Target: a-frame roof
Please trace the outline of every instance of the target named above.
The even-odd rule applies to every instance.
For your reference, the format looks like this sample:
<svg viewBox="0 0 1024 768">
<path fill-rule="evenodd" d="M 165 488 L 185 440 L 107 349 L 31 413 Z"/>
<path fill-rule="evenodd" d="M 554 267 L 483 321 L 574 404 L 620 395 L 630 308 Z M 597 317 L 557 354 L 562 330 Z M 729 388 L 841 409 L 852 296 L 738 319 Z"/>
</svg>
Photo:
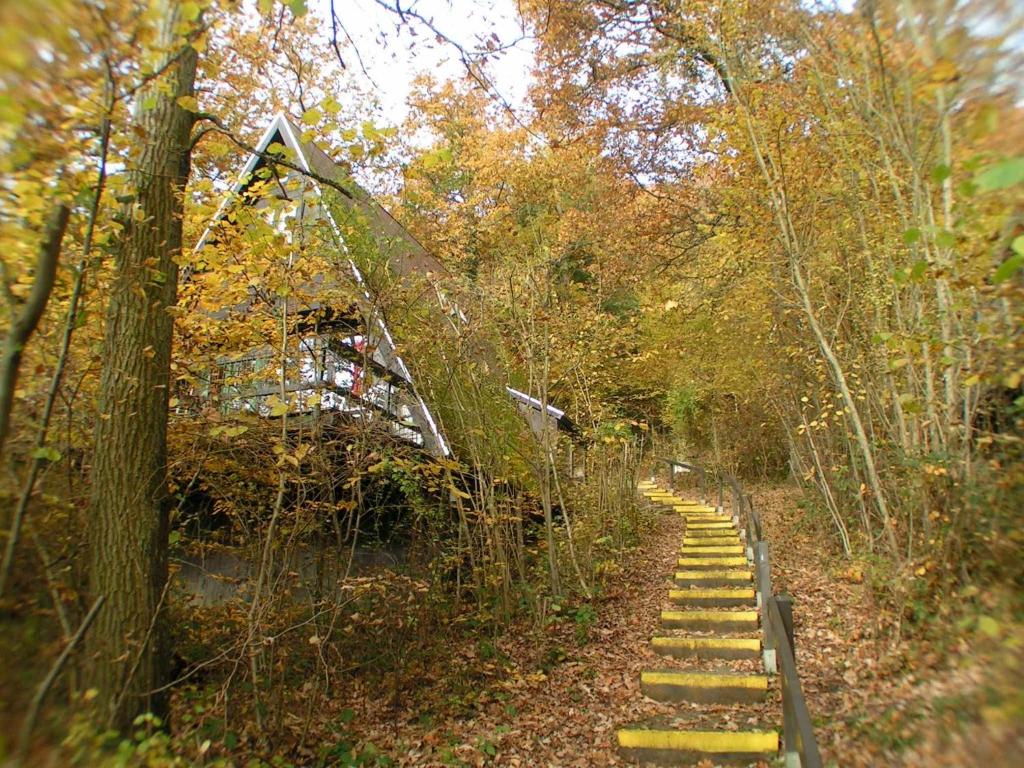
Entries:
<svg viewBox="0 0 1024 768">
<path fill-rule="evenodd" d="M 222 201 L 213 219 L 203 233 L 196 246 L 197 251 L 209 242 L 215 225 L 225 214 L 232 203 L 237 201 L 255 177 L 255 172 L 260 166 L 273 164 L 275 158 L 268 150 L 276 143 L 286 148 L 288 161 L 301 168 L 322 195 L 324 181 L 330 182 L 332 188 L 341 192 L 338 197 L 342 205 L 361 216 L 374 236 L 388 244 L 382 250 L 386 253 L 390 269 L 399 280 L 412 275 L 424 276 L 444 272 L 442 265 L 406 230 L 364 190 L 353 181 L 345 168 L 336 163 L 321 149 L 311 142 L 302 142 L 302 131 L 283 113 L 278 113 L 272 120 L 250 154 L 230 191 Z M 379 362 L 396 373 L 408 382 L 414 399 L 414 411 L 429 449 L 437 455 L 450 456 L 450 450 L 428 407 L 417 391 L 414 379 L 395 347 L 394 340 L 383 318 L 377 314 L 374 320 L 381 338 L 375 353 L 382 358 Z M 356 264 L 349 260 L 354 278 L 368 299 L 368 288 Z M 341 230 L 329 209 L 325 207 L 324 211 L 340 243 L 344 246 Z"/>
<path fill-rule="evenodd" d="M 322 192 L 322 185 L 318 178 L 328 180 L 336 190 L 345 190 L 339 196 L 342 205 L 360 214 L 374 235 L 388 243 L 387 252 L 390 270 L 400 279 L 412 276 L 442 275 L 446 271 L 442 264 L 419 243 L 392 215 L 353 180 L 345 167 L 337 163 L 323 150 L 311 141 L 302 142 L 302 130 L 283 113 L 278 113 L 267 127 L 239 174 L 234 185 L 196 247 L 201 248 L 209 238 L 213 224 L 220 219 L 227 207 L 254 179 L 254 173 L 261 165 L 273 162 L 273 156 L 267 151 L 273 144 L 280 144 L 290 151 L 289 158 L 294 157 L 292 163 L 302 168 Z"/>
</svg>

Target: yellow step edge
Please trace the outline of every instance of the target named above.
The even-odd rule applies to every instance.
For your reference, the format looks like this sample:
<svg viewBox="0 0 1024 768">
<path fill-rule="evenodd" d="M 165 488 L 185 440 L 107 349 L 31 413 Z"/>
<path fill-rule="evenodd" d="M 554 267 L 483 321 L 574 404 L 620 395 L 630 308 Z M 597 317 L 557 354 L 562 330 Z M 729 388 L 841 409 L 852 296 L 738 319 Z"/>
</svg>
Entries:
<svg viewBox="0 0 1024 768">
<path fill-rule="evenodd" d="M 741 582 L 748 582 L 752 580 L 752 573 L 748 571 L 738 570 L 707 570 L 705 571 L 676 571 L 673 577 L 677 580 L 727 580 Z"/>
<path fill-rule="evenodd" d="M 659 636 L 652 638 L 651 643 L 654 648 L 718 649 L 758 651 L 761 649 L 761 641 L 757 638 L 715 638 L 663 637 Z"/>
<path fill-rule="evenodd" d="M 724 598 L 747 599 L 753 600 L 756 592 L 751 588 L 738 588 L 725 587 L 721 588 L 693 588 L 681 590 L 677 589 L 669 589 L 669 595 L 670 599 L 684 598 L 693 599 L 715 599 Z"/>
<path fill-rule="evenodd" d="M 725 536 L 721 537 L 709 536 L 703 538 L 687 536 L 683 538 L 683 546 L 700 547 L 726 547 L 738 545 L 742 545 L 738 536 Z"/>
<path fill-rule="evenodd" d="M 727 535 L 740 533 L 731 520 L 709 519 L 697 519 L 699 520 L 688 519 L 687 523 L 685 535 L 690 535 L 694 531 L 705 532 L 718 531 L 717 535 Z"/>
<path fill-rule="evenodd" d="M 691 610 L 677 611 L 667 610 L 661 612 L 661 619 L 674 621 L 690 619 L 709 622 L 732 622 L 736 621 L 757 623 L 758 613 L 754 610 Z"/>
<path fill-rule="evenodd" d="M 726 567 L 747 565 L 748 563 L 745 557 L 731 556 L 724 556 L 720 557 L 694 557 L 678 558 L 677 562 L 677 566 L 681 568 L 698 565 L 703 566 L 722 566 Z"/>
<path fill-rule="evenodd" d="M 619 747 L 625 749 L 635 749 L 734 754 L 756 754 L 777 752 L 779 748 L 779 734 L 773 731 L 699 731 L 665 730 L 622 729 L 617 732 Z"/>
<path fill-rule="evenodd" d="M 662 622 L 705 622 L 709 624 L 732 624 L 737 622 L 757 626 L 759 613 L 755 610 L 662 610 Z"/>
<path fill-rule="evenodd" d="M 732 529 L 697 529 L 695 530 L 691 527 L 686 530 L 683 535 L 691 537 L 723 537 L 732 536 L 741 539 L 739 531 Z"/>
<path fill-rule="evenodd" d="M 680 549 L 681 554 L 706 555 L 710 554 L 729 555 L 740 555 L 744 554 L 744 547 L 738 544 L 736 545 L 685 545 Z"/>
<path fill-rule="evenodd" d="M 641 683 L 651 685 L 672 685 L 707 688 L 742 688 L 761 691 L 767 691 L 769 678 L 765 675 L 724 674 L 691 672 L 641 672 Z"/>
</svg>

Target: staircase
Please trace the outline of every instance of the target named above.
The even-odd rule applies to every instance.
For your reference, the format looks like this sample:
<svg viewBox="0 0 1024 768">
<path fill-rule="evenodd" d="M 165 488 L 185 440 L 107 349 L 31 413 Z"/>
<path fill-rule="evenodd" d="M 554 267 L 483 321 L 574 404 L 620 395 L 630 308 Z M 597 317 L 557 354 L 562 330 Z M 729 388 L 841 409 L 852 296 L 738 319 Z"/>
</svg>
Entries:
<svg viewBox="0 0 1024 768">
<path fill-rule="evenodd" d="M 652 639 L 652 649 L 666 659 L 664 668 L 642 672 L 640 685 L 643 695 L 660 702 L 730 708 L 728 721 L 744 722 L 743 707 L 763 703 L 769 695 L 769 679 L 762 664 L 762 638 L 751 559 L 738 528 L 738 521 L 725 515 L 720 509 L 684 499 L 651 483 L 641 482 L 638 490 L 651 502 L 683 516 L 686 522 L 672 587 L 666 598 L 671 607 L 661 612 L 662 634 Z M 775 730 L 736 730 L 655 726 L 625 728 L 617 732 L 619 750 L 629 759 L 664 765 L 692 765 L 704 760 L 744 764 L 773 759 L 779 752 L 779 733 Z M 736 671 L 746 661 L 747 671 Z"/>
</svg>

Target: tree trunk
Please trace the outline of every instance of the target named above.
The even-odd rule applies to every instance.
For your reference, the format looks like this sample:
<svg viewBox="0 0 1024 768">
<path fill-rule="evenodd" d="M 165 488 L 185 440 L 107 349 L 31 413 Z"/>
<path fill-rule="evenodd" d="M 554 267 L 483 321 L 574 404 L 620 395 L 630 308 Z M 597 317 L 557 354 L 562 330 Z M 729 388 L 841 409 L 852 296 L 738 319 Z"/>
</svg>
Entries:
<svg viewBox="0 0 1024 768">
<path fill-rule="evenodd" d="M 89 638 L 89 686 L 99 691 L 100 720 L 119 730 L 128 730 L 137 714 L 148 711 L 161 715 L 167 698 L 159 689 L 166 681 L 168 651 L 162 615 L 167 577 L 166 436 L 173 320 L 168 310 L 176 302 L 177 259 L 182 243 L 183 194 L 190 168 L 190 136 L 195 116 L 178 104 L 179 97 L 192 96 L 198 55 L 179 35 L 181 8 L 177 0 L 164 0 L 156 46 L 166 52 L 165 73 L 140 92 L 133 121 L 139 148 L 129 176 L 133 198 L 124 208 L 124 224 L 107 311 L 92 476 L 88 534 L 89 585 L 93 598 L 107 599 Z"/>
</svg>

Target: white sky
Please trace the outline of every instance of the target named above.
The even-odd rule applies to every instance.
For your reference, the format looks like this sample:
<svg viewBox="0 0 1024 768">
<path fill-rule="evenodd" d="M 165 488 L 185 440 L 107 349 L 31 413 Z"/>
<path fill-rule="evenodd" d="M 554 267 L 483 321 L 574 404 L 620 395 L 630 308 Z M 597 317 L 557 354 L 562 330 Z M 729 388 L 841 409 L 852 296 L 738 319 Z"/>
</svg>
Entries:
<svg viewBox="0 0 1024 768">
<path fill-rule="evenodd" d="M 430 71 L 440 80 L 461 78 L 466 73 L 457 51 L 446 43 L 437 41 L 433 34 L 415 19 L 409 19 L 409 25 L 398 27 L 398 16 L 382 8 L 373 0 L 334 0 L 337 14 L 356 46 L 371 82 L 367 78 L 355 55 L 350 52 L 345 53 L 345 64 L 354 78 L 374 90 L 381 102 L 385 119 L 389 124 L 398 125 L 408 113 L 407 102 L 410 84 L 417 74 Z M 483 40 L 495 33 L 503 46 L 518 41 L 514 47 L 490 62 L 488 72 L 502 98 L 517 108 L 524 103 L 533 62 L 533 46 L 531 40 L 523 40 L 515 0 L 402 0 L 402 9 L 411 9 L 432 22 L 438 30 L 470 52 L 479 49 Z M 322 19 L 322 28 L 326 35 L 330 34 L 330 0 L 309 0 L 309 8 Z"/>
</svg>

